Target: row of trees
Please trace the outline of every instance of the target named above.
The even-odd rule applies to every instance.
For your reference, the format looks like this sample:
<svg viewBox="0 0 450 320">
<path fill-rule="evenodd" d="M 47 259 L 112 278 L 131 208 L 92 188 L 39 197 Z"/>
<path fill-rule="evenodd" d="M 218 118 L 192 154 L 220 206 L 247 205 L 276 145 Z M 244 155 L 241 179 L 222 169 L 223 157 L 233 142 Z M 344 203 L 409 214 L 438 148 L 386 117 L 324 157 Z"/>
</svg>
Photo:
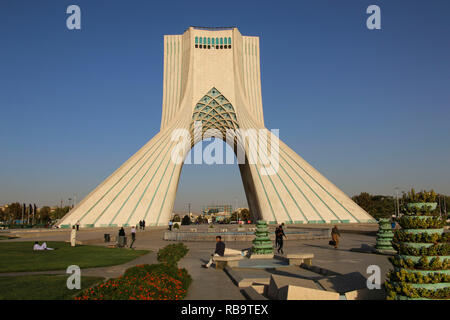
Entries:
<svg viewBox="0 0 450 320">
<path fill-rule="evenodd" d="M 396 213 L 396 198 L 392 196 L 374 195 L 364 192 L 363 192 L 358 195 L 352 197 L 353 202 L 354 201 L 361 207 L 376 219 L 381 218 L 389 218 Z M 440 195 L 433 192 L 432 195 L 435 202 L 438 202 L 439 207 L 442 213 L 445 213 L 444 210 L 450 211 L 450 196 Z M 403 204 L 409 201 L 408 196 L 402 195 L 398 200 L 400 208 L 401 208 Z"/>
<path fill-rule="evenodd" d="M 36 212 L 34 215 L 34 222 L 38 224 L 47 223 L 54 220 L 61 219 L 72 208 L 68 206 L 64 207 L 50 208 L 49 206 L 45 206 L 41 208 L 37 208 Z M 24 216 L 23 213 L 23 205 L 17 202 L 8 205 L 3 208 L 5 209 L 0 209 L 0 221 L 8 223 L 12 223 L 16 220 L 26 219 L 29 216 L 31 220 L 30 208 L 26 206 L 26 211 Z"/>
</svg>

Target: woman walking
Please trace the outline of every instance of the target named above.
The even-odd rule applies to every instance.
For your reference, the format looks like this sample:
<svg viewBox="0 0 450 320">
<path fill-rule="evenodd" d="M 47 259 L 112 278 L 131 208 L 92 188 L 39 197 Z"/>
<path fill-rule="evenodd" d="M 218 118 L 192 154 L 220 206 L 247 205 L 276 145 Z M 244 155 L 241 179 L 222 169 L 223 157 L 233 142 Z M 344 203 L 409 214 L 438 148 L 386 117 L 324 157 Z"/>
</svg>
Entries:
<svg viewBox="0 0 450 320">
<path fill-rule="evenodd" d="M 336 225 L 335 225 L 332 230 L 331 232 L 332 240 L 334 243 L 334 248 L 337 249 L 339 242 L 340 233 Z"/>
</svg>

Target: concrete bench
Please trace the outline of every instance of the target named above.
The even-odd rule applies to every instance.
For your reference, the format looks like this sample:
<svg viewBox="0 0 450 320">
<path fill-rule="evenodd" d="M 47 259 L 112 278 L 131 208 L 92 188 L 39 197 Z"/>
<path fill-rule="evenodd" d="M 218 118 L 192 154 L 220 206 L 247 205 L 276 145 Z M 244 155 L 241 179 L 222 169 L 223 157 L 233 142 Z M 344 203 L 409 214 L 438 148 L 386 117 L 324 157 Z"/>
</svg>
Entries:
<svg viewBox="0 0 450 320">
<path fill-rule="evenodd" d="M 232 268 L 238 266 L 238 261 L 242 260 L 243 258 L 243 256 L 239 256 L 235 255 L 237 256 L 226 256 L 220 257 L 222 256 L 216 257 L 214 257 L 214 261 L 215 263 L 216 269 L 223 269 L 227 266 Z"/>
<path fill-rule="evenodd" d="M 284 256 L 280 255 L 276 255 L 274 256 L 275 258 L 280 260 L 287 261 L 289 265 L 302 265 L 300 264 L 312 265 L 312 259 L 314 258 L 314 254 L 310 253 L 306 253 L 308 254 L 288 254 Z"/>
</svg>

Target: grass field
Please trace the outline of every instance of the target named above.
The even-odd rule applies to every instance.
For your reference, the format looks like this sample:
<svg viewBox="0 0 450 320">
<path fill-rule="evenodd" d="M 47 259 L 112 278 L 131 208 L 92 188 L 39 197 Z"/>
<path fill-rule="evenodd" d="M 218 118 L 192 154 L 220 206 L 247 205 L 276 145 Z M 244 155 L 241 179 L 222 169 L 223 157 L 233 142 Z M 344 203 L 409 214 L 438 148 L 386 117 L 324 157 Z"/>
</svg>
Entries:
<svg viewBox="0 0 450 320">
<path fill-rule="evenodd" d="M 0 235 L 0 240 L 4 240 L 17 238 L 18 237 L 10 236 L 6 236 Z"/>
<path fill-rule="evenodd" d="M 0 300 L 53 300 L 72 299 L 78 292 L 91 286 L 98 282 L 103 281 L 103 278 L 97 277 L 81 277 L 81 290 L 69 290 L 66 285 L 66 282 L 69 275 L 29 275 L 31 276 L 10 277 L 6 276 L 2 277 L 0 275 Z"/>
<path fill-rule="evenodd" d="M 69 243 L 61 242 L 47 242 L 47 246 L 57 250 L 33 251 L 34 241 L 28 241 L 26 242 L 4 242 L 0 243 L 0 272 L 42 271 L 55 270 L 62 270 L 71 265 L 76 265 L 82 268 L 109 266 L 123 264 L 149 252 L 148 250 L 132 250 L 124 248 L 109 248 L 97 246 L 81 246 L 71 247 Z"/>
</svg>

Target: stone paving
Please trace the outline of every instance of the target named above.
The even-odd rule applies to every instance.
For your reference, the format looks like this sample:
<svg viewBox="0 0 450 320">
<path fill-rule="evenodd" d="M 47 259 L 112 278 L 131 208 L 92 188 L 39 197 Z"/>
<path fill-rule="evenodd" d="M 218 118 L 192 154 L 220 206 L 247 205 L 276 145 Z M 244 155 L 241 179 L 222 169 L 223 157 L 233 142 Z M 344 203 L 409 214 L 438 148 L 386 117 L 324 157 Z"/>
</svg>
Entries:
<svg viewBox="0 0 450 320">
<path fill-rule="evenodd" d="M 375 237 L 356 233 L 342 233 L 340 246 L 337 250 L 328 245 L 328 240 L 285 240 L 285 253 L 314 253 L 312 264 L 319 267 L 329 269 L 342 274 L 353 272 L 358 272 L 367 277 L 366 269 L 370 265 L 378 265 L 381 269 L 381 275 L 385 275 L 391 266 L 386 256 L 373 254 L 353 252 L 349 249 L 359 247 L 363 244 L 375 245 Z M 201 268 L 201 264 L 205 263 L 209 258 L 215 247 L 215 242 L 186 242 L 190 252 L 179 262 L 179 266 L 187 269 L 193 278 L 193 282 L 189 290 L 187 299 L 197 300 L 208 299 L 220 299 L 229 300 L 244 299 L 242 292 L 231 280 L 226 272 L 212 268 L 208 269 Z M 134 245 L 135 249 L 147 249 L 153 252 L 122 265 L 109 267 L 92 268 L 82 270 L 83 275 L 101 276 L 109 278 L 118 276 L 123 273 L 125 269 L 138 264 L 150 263 L 156 263 L 156 251 L 172 242 L 162 240 L 164 228 L 148 228 L 144 231 L 138 230 L 137 239 Z M 28 241 L 69 241 L 70 231 L 57 230 L 57 232 L 45 232 L 29 235 L 25 238 L 20 238 L 8 240 L 2 240 L 2 242 Z M 104 245 L 103 238 L 104 233 L 117 234 L 118 229 L 91 230 L 80 230 L 76 238 L 94 245 Z M 230 242 L 226 244 L 230 248 L 239 250 L 251 247 L 251 242 Z M 42 273 L 46 274 L 57 273 L 64 273 L 64 271 L 0 274 L 0 276 L 7 276 Z M 285 272 L 290 273 L 294 272 L 279 268 L 276 272 L 281 275 Z M 297 269 L 294 273 L 305 274 L 311 271 Z M 261 268 L 260 272 L 268 272 Z M 129 234 L 129 228 L 126 228 L 127 234 Z"/>
</svg>

